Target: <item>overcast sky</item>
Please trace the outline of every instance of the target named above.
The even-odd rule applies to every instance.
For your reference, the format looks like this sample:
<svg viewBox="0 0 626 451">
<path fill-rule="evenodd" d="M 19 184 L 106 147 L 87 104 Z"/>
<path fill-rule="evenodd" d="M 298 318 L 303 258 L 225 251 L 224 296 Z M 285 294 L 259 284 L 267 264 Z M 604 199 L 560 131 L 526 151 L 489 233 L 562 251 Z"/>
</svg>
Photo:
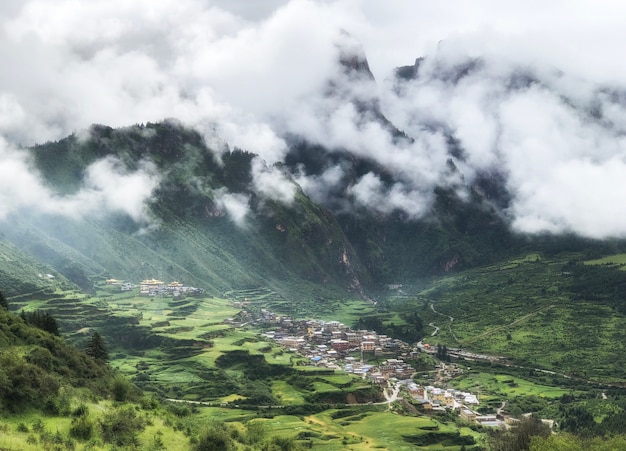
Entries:
<svg viewBox="0 0 626 451">
<path fill-rule="evenodd" d="M 626 40 L 626 3 L 606 0 L 500 1 L 346 0 L 340 1 L 286 0 L 4 0 L 0 5 L 0 163 L 0 172 L 27 173 L 30 187 L 33 175 L 25 159 L 16 157 L 14 146 L 58 139 L 96 123 L 121 126 L 173 117 L 201 131 L 209 143 L 216 138 L 258 153 L 269 165 L 282 159 L 285 153 L 284 132 L 294 132 L 325 145 L 341 147 L 376 160 L 398 173 L 397 184 L 385 188 L 373 173 L 366 175 L 353 189 L 355 201 L 376 208 L 402 208 L 415 218 L 427 212 L 434 184 L 456 182 L 445 178 L 447 158 L 443 136 L 423 130 L 423 123 L 441 122 L 459 137 L 468 157 L 462 169 L 469 181 L 479 171 L 499 166 L 508 177 L 508 185 L 515 198 L 509 213 L 515 227 L 524 232 L 571 231 L 592 237 L 626 236 L 626 149 L 622 135 L 626 130 L 625 106 L 602 93 L 626 88 L 626 61 L 623 57 L 623 44 Z M 378 97 L 387 116 L 416 140 L 412 145 L 398 145 L 374 122 L 364 123 L 347 104 L 321 96 L 329 79 L 338 78 L 337 47 L 361 44 L 377 83 L 344 84 L 348 95 Z M 113 210 L 122 208 L 113 200 L 117 191 L 98 185 L 111 172 L 114 180 L 143 181 L 131 217 L 142 218 L 141 200 L 149 197 L 158 180 L 148 162 L 138 174 L 124 173 L 114 160 L 91 167 L 85 188 Z M 453 66 L 470 57 L 482 57 L 487 65 L 459 86 L 444 85 L 427 71 L 447 64 Z M 432 58 L 423 76 L 396 95 L 387 80 L 396 66 L 411 64 L 420 55 Z M 288 202 L 291 197 L 284 185 L 269 182 L 278 180 L 270 168 L 255 164 L 255 188 Z M 298 179 L 312 197 L 324 198 L 324 187 L 341 178 L 342 168 L 332 166 L 322 177 Z M 530 70 L 542 83 L 522 92 L 507 92 L 507 78 L 520 67 Z M 5 196 L 5 205 L 18 205 L 30 190 L 0 180 L 0 197 Z M 592 107 L 601 109 L 606 120 L 595 124 L 579 112 Z M 60 199 L 42 189 L 39 195 L 76 205 L 80 199 Z"/>
</svg>

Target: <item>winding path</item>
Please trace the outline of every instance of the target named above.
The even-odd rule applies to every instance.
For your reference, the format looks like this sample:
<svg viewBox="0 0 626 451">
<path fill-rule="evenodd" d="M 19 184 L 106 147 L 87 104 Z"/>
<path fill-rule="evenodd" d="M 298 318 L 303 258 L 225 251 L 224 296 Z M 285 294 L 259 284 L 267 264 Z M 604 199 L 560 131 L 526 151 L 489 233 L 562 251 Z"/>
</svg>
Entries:
<svg viewBox="0 0 626 451">
<path fill-rule="evenodd" d="M 386 387 L 383 391 L 383 394 L 386 400 L 387 401 L 379 404 L 388 404 L 388 409 L 391 409 L 391 404 L 397 400 L 398 400 L 399 390 L 400 392 L 401 384 L 396 382 L 390 395 L 388 392 L 388 390 Z"/>
<path fill-rule="evenodd" d="M 431 309 L 435 314 L 447 317 L 448 318 L 450 322 L 448 326 L 449 331 L 456 341 L 458 341 L 458 340 L 452 329 L 452 324 L 454 320 L 454 317 L 447 315 L 437 311 L 434 306 L 434 302 L 431 301 L 429 305 Z M 431 335 L 431 336 L 435 336 L 439 331 L 441 329 L 432 322 L 428 325 L 435 328 L 435 330 Z"/>
</svg>

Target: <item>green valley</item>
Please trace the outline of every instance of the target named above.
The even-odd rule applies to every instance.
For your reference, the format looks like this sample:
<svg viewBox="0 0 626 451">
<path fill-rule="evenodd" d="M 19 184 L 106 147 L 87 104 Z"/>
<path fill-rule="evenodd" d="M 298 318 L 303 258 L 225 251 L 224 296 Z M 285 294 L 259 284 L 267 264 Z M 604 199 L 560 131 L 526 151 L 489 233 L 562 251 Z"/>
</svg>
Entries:
<svg viewBox="0 0 626 451">
<path fill-rule="evenodd" d="M 108 177 L 150 177 L 156 186 L 140 209 L 73 216 L 22 211 L 0 221 L 0 287 L 12 314 L 3 311 L 0 386 L 2 396 L 0 449 L 93 449 L 362 450 L 385 449 L 503 450 L 502 445 L 533 436 L 537 449 L 551 443 L 550 430 L 577 446 L 605 437 L 623 438 L 625 412 L 626 272 L 622 271 L 626 241 L 593 240 L 571 235 L 524 235 L 513 232 L 498 203 L 507 202 L 496 177 L 463 187 L 436 187 L 427 215 L 416 220 L 397 210 L 386 214 L 311 198 L 297 182 L 299 176 L 323 177 L 326 157 L 344 169 L 344 196 L 371 170 L 386 181 L 386 169 L 372 160 L 294 140 L 284 164 L 267 165 L 254 154 L 235 148 L 211 149 L 200 134 L 172 120 L 118 129 L 96 125 L 81 135 L 23 150 L 56 197 L 84 196 L 85 179 L 104 163 L 115 168 Z M 261 188 L 279 182 L 285 198 Z"/>
<path fill-rule="evenodd" d="M 199 425 L 218 423 L 244 431 L 257 423 L 267 437 L 282 437 L 293 445 L 327 449 L 417 449 L 421 446 L 435 446 L 439 449 L 488 449 L 490 441 L 488 428 L 467 423 L 456 414 L 426 410 L 406 392 L 392 404 L 383 403 L 382 389 L 345 372 L 312 365 L 303 354 L 288 351 L 266 333 L 274 327 L 255 320 L 270 311 L 287 318 L 311 318 L 311 307 L 291 301 L 266 288 L 229 291 L 223 299 L 202 294 L 174 297 L 163 294 L 140 297 L 137 287 L 127 292 L 101 281 L 92 295 L 49 287 L 47 296 L 9 296 L 9 304 L 14 311 L 42 309 L 57 317 L 67 339 L 82 348 L 91 331 L 97 330 L 108 340 L 110 364 L 126 377 L 148 397 L 161 400 L 162 406 L 146 413 L 146 421 L 160 426 L 159 444 L 175 439 L 177 422 Z M 328 300 L 324 319 L 349 324 L 371 324 L 386 331 L 402 331 L 419 316 L 423 344 L 445 345 L 459 370 L 439 381 L 438 357 L 424 350 L 409 361 L 417 371 L 413 380 L 422 385 L 437 383 L 480 394 L 479 412 L 494 414 L 500 407 L 508 417 L 530 412 L 564 423 L 573 409 L 588 411 L 597 422 L 621 414 L 625 402 L 622 372 L 614 351 L 623 345 L 619 338 L 623 316 L 619 311 L 619 297 L 599 284 L 593 292 L 594 308 L 580 309 L 591 301 L 578 298 L 576 278 L 586 278 L 588 271 L 608 271 L 607 277 L 622 277 L 616 268 L 588 266 L 573 253 L 544 257 L 538 252 L 420 283 L 396 284 L 379 301 Z M 591 327 L 609 316 L 617 322 L 613 329 Z M 108 411 L 116 407 L 99 402 L 89 406 L 92 411 Z M 585 323 L 562 320 L 576 313 L 584 313 Z M 385 359 L 366 352 L 365 359 L 375 365 Z M 458 353 L 459 348 L 488 358 L 476 359 Z M 141 432 L 137 442 L 147 446 L 146 432 Z M 69 423 L 61 421 L 55 428 L 68 431 Z M 10 440 L 26 440 L 17 431 Z M 7 427 L 18 427 L 11 419 Z"/>
</svg>

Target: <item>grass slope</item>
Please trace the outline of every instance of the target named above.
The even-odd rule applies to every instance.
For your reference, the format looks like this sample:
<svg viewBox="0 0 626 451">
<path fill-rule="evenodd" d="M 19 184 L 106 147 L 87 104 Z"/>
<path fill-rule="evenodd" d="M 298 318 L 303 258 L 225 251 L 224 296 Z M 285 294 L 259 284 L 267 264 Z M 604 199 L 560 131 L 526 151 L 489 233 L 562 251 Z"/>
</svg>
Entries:
<svg viewBox="0 0 626 451">
<path fill-rule="evenodd" d="M 531 368 L 538 367 L 602 382 L 626 382 L 622 369 L 626 363 L 626 319 L 623 308 L 626 302 L 619 288 L 626 282 L 626 274 L 612 267 L 583 265 L 580 254 L 564 254 L 543 258 L 536 252 L 513 259 L 437 279 L 426 285 L 413 287 L 413 295 L 390 297 L 386 306 L 391 309 L 410 305 L 422 316 L 424 323 L 430 322 L 439 328 L 437 335 L 425 338 L 426 342 L 510 357 L 517 363 Z"/>
</svg>

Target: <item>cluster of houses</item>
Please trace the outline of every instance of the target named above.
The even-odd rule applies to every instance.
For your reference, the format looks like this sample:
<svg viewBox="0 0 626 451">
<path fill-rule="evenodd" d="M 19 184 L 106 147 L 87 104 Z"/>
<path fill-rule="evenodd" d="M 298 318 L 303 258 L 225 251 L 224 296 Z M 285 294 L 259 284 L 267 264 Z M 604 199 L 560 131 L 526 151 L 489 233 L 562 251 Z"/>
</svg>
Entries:
<svg viewBox="0 0 626 451">
<path fill-rule="evenodd" d="M 387 385 L 390 379 L 400 379 L 398 380 L 410 379 L 416 371 L 408 364 L 401 359 L 393 358 L 387 359 L 377 366 L 366 364 L 351 357 L 347 357 L 345 366 L 342 368 L 346 372 L 355 374 L 368 379 L 372 382 L 385 386 Z"/>
<path fill-rule="evenodd" d="M 320 366 L 343 371 L 357 375 L 374 383 L 387 386 L 391 380 L 401 381 L 406 387 L 410 395 L 426 409 L 439 410 L 456 410 L 465 421 L 493 427 L 504 427 L 503 418 L 495 415 L 481 415 L 474 410 L 479 404 L 478 396 L 468 392 L 431 386 L 421 386 L 410 380 L 416 371 L 401 358 L 411 358 L 418 352 L 434 353 L 435 350 L 423 345 L 413 348 L 405 342 L 366 330 L 354 330 L 337 321 L 305 320 L 295 320 L 289 317 L 276 315 L 266 310 L 261 310 L 261 318 L 256 321 L 272 326 L 271 330 L 265 333 L 267 337 L 276 341 L 289 350 L 307 357 L 312 365 Z M 365 353 L 376 356 L 390 356 L 377 366 L 365 363 L 363 358 Z M 449 365 L 452 371 L 457 365 Z"/>
<path fill-rule="evenodd" d="M 353 330 L 347 326 L 337 321 L 307 320 L 296 321 L 289 317 L 277 316 L 268 311 L 262 310 L 262 321 L 276 326 L 274 330 L 268 331 L 265 335 L 276 341 L 286 348 L 294 352 L 298 352 L 308 358 L 312 365 L 341 370 L 369 379 L 373 382 L 386 385 L 389 379 L 409 379 L 416 372 L 411 366 L 398 357 L 404 356 L 409 357 L 412 351 L 407 343 L 372 331 L 364 330 Z M 365 353 L 375 356 L 386 356 L 390 357 L 377 366 L 367 364 L 362 361 Z M 355 356 L 360 354 L 360 359 Z"/>
<path fill-rule="evenodd" d="M 483 426 L 502 428 L 506 427 L 506 418 L 499 414 L 489 414 L 485 415 L 480 413 L 475 410 L 479 404 L 478 396 L 469 392 L 448 388 L 442 388 L 429 385 L 425 386 L 419 385 L 412 381 L 406 381 L 405 385 L 409 394 L 415 401 L 420 402 L 422 406 L 425 410 L 441 411 L 453 410 L 458 412 L 460 418 L 466 422 L 479 424 Z"/>
<path fill-rule="evenodd" d="M 142 296 L 170 296 L 177 297 L 184 294 L 199 295 L 203 294 L 204 290 L 198 288 L 187 286 L 177 281 L 174 281 L 168 284 L 162 281 L 153 278 L 144 280 L 139 284 L 140 290 L 139 294 Z M 108 279 L 106 281 L 107 285 L 119 285 L 122 291 L 130 291 L 137 286 L 127 282 L 120 281 L 116 279 Z"/>
<path fill-rule="evenodd" d="M 421 402 L 423 407 L 428 410 L 457 410 L 461 419 L 468 422 L 480 424 L 484 426 L 499 427 L 504 427 L 504 423 L 503 418 L 494 414 L 490 415 L 482 415 L 473 410 L 479 403 L 478 396 L 474 394 L 454 389 L 447 389 L 430 386 L 422 386 L 412 382 L 407 385 L 407 389 L 409 393 L 416 401 Z"/>
<path fill-rule="evenodd" d="M 121 281 L 117 279 L 112 278 L 106 280 L 106 284 L 108 285 L 119 286 L 122 292 L 123 291 L 130 291 L 135 288 L 137 286 L 129 282 Z"/>
</svg>

